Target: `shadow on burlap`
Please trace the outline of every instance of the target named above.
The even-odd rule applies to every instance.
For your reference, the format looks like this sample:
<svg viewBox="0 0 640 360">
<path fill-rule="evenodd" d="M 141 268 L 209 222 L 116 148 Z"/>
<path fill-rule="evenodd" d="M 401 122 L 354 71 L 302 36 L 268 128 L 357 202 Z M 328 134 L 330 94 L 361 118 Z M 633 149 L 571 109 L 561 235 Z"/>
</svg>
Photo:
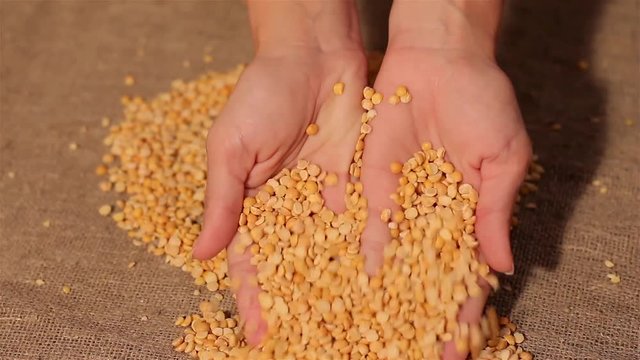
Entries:
<svg viewBox="0 0 640 360">
<path fill-rule="evenodd" d="M 132 91 L 148 97 L 165 90 L 174 78 L 190 79 L 209 68 L 225 69 L 250 59 L 251 49 L 245 9 L 237 2 L 159 2 L 2 1 L 0 7 L 0 359 L 128 359 L 177 358 L 168 344 L 180 331 L 172 326 L 175 317 L 195 310 L 201 296 L 193 296 L 192 278 L 131 244 L 124 233 L 96 212 L 97 207 L 115 198 L 97 191 L 93 170 L 104 150 L 100 143 L 106 132 L 99 124 L 101 116 L 120 117 L 119 95 Z M 537 210 L 522 210 L 512 239 L 518 269 L 513 277 L 503 279 L 504 289 L 494 299 L 503 313 L 509 313 L 528 337 L 527 346 L 540 359 L 630 359 L 638 357 L 640 285 L 638 257 L 640 165 L 637 1 L 557 1 L 509 2 L 498 59 L 513 80 L 536 152 L 547 171 L 536 194 L 525 200 L 537 203 Z M 372 29 L 380 29 L 386 4 L 362 6 L 366 41 L 374 49 L 385 43 Z M 612 259 L 623 281 L 617 286 L 608 283 L 603 260 Z M 133 89 L 122 87 L 122 77 L 131 72 L 138 81 Z M 202 56 L 204 47 L 213 48 L 214 64 L 203 64 Z M 590 183 L 599 178 L 609 190 L 605 195 Z M 590 65 L 586 72 L 578 68 L 577 61 L 586 60 Z M 62 284 L 70 284 L 73 293 L 62 295 Z M 80 149 L 69 153 L 68 143 L 77 142 Z M 39 277 L 47 282 L 38 288 L 32 282 Z M 550 130 L 554 123 L 562 124 L 559 131 Z M 126 268 L 130 260 L 138 263 L 133 269 Z M 50 218 L 51 228 L 40 225 Z M 190 68 L 183 67 L 184 60 L 190 60 Z M 13 180 L 5 174 L 15 172 Z"/>
</svg>

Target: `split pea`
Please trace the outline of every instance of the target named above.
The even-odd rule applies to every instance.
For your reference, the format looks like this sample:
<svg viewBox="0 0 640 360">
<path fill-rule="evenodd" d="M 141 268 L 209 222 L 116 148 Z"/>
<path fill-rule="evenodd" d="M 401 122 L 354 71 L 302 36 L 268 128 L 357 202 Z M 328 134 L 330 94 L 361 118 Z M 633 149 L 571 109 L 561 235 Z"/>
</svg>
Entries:
<svg viewBox="0 0 640 360">
<path fill-rule="evenodd" d="M 363 90 L 363 96 L 365 100 L 370 100 L 376 92 L 375 91 L 373 88 L 366 86 Z"/>
<path fill-rule="evenodd" d="M 127 86 L 133 86 L 135 83 L 135 78 L 131 75 L 126 75 L 124 79 L 124 84 Z"/>
<path fill-rule="evenodd" d="M 319 129 L 318 125 L 314 123 L 311 124 L 310 123 L 306 129 L 306 134 L 310 136 L 316 135 L 318 133 Z"/>
<path fill-rule="evenodd" d="M 111 214 L 112 209 L 111 205 L 102 205 L 98 210 L 99 214 L 103 216 L 107 216 Z"/>
<path fill-rule="evenodd" d="M 325 178 L 325 184 L 329 186 L 333 186 L 337 184 L 338 182 L 338 178 L 336 174 L 334 173 L 329 173 Z"/>
<path fill-rule="evenodd" d="M 403 165 L 397 162 L 392 162 L 390 165 L 390 169 L 393 174 L 398 174 L 402 172 Z"/>
<path fill-rule="evenodd" d="M 621 282 L 621 278 L 618 274 L 612 273 L 608 274 L 607 275 L 607 276 L 611 283 L 616 284 L 620 283 Z"/>
<path fill-rule="evenodd" d="M 381 103 L 383 99 L 383 95 L 381 93 L 377 92 L 375 92 L 371 97 L 371 103 L 372 101 L 373 105 L 377 105 Z"/>
</svg>

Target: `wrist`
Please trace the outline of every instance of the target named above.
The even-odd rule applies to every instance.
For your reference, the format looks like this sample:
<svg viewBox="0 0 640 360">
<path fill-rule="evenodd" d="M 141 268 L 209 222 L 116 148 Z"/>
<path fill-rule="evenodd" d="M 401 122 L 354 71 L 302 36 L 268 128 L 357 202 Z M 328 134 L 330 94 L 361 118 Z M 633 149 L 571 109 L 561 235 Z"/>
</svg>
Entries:
<svg viewBox="0 0 640 360">
<path fill-rule="evenodd" d="M 362 51 L 360 33 L 356 9 L 352 0 L 333 0 L 317 2 L 289 1 L 270 1 L 248 0 L 249 15 L 255 48 L 256 56 L 273 56 L 330 53 L 345 51 Z"/>
<path fill-rule="evenodd" d="M 496 38 L 502 7 L 502 0 L 395 0 L 389 22 L 389 49 L 398 48 L 421 48 L 433 50 L 452 50 L 467 53 L 476 53 L 493 59 L 494 55 Z"/>
</svg>

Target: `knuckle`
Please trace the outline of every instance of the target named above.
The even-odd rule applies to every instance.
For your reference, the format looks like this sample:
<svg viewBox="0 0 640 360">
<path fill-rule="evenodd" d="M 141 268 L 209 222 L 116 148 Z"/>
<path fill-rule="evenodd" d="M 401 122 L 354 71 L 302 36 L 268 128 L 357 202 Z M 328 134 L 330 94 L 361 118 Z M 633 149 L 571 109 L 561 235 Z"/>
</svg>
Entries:
<svg viewBox="0 0 640 360">
<path fill-rule="evenodd" d="M 207 135 L 206 146 L 207 155 L 209 158 L 216 157 L 223 159 L 235 158 L 242 153 L 242 144 L 240 134 L 234 131 L 228 131 L 224 129 L 219 129 L 214 125 L 209 131 Z"/>
</svg>

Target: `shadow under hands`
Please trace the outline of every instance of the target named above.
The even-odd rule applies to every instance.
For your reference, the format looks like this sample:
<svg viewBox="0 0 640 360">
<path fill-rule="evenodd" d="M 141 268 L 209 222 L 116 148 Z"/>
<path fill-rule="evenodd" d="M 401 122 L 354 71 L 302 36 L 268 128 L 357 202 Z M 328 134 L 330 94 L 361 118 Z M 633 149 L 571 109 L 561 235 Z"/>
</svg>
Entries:
<svg viewBox="0 0 640 360">
<path fill-rule="evenodd" d="M 490 300 L 497 305 L 502 313 L 510 313 L 537 267 L 553 269 L 559 264 L 562 244 L 567 222 L 571 217 L 576 203 L 591 181 L 600 163 L 606 140 L 606 123 L 598 120 L 605 115 L 607 94 L 597 83 L 588 66 L 592 50 L 592 40 L 603 4 L 603 0 L 593 1 L 572 0 L 566 1 L 545 0 L 541 1 L 509 1 L 506 5 L 498 50 L 499 62 L 514 84 L 525 122 L 533 143 L 534 149 L 546 171 L 538 185 L 541 191 L 523 198 L 518 216 L 520 224 L 512 231 L 512 243 L 516 267 L 515 276 L 501 277 L 502 289 Z M 537 203 L 537 209 L 529 210 L 521 206 L 530 201 Z"/>
</svg>

